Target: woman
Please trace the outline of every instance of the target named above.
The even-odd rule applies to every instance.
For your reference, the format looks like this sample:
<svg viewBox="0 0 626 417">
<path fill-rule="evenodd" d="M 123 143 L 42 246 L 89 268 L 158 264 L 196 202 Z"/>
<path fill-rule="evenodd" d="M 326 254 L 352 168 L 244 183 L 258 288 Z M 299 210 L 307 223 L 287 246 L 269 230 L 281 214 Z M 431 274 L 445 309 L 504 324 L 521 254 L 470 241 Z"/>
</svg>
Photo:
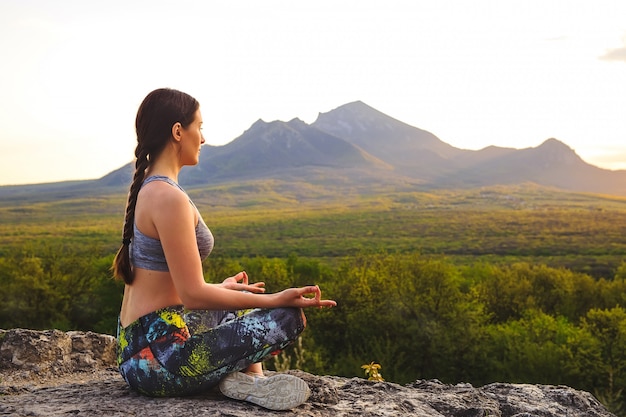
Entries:
<svg viewBox="0 0 626 417">
<path fill-rule="evenodd" d="M 182 166 L 198 164 L 201 145 L 205 142 L 202 132 L 202 118 L 198 102 L 186 93 L 170 89 L 159 89 L 150 93 L 139 107 L 136 119 L 137 141 L 135 171 L 128 198 L 121 247 L 112 266 L 115 276 L 126 281 L 118 328 L 118 361 L 120 372 L 131 388 L 150 396 L 172 396 L 198 393 L 219 384 L 221 391 L 229 397 L 252 402 L 270 409 L 290 409 L 306 401 L 310 392 L 305 382 L 292 375 L 279 373 L 264 378 L 261 360 L 293 342 L 304 329 L 306 322 L 302 307 L 331 307 L 337 304 L 331 300 L 322 300 L 319 286 L 292 288 L 273 294 L 265 294 L 264 283 L 249 283 L 247 274 L 242 271 L 218 284 L 205 283 L 201 262 L 213 249 L 213 237 L 194 204 L 176 181 Z"/>
</svg>

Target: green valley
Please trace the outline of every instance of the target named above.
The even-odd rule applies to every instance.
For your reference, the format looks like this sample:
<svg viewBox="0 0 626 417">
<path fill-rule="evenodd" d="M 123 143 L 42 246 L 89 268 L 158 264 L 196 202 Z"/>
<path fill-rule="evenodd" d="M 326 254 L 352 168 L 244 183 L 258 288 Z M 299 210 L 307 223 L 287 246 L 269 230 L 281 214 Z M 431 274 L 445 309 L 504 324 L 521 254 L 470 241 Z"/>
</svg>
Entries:
<svg viewBox="0 0 626 417">
<path fill-rule="evenodd" d="M 266 281 L 269 292 L 296 285 L 319 283 L 325 295 L 338 301 L 336 309 L 307 311 L 309 326 L 301 343 L 268 367 L 298 365 L 311 372 L 351 376 L 362 375 L 361 364 L 380 363 L 385 380 L 403 383 L 433 377 L 449 383 L 468 382 L 477 386 L 494 381 L 563 384 L 593 392 L 618 415 L 625 404 L 621 391 L 626 385 L 626 198 L 560 191 L 533 185 L 503 186 L 453 190 L 377 185 L 368 191 L 344 186 L 267 180 L 252 181 L 186 188 L 216 237 L 216 248 L 204 265 L 206 280 L 216 282 L 245 268 L 253 280 Z M 13 198 L 0 203 L 0 328 L 23 327 L 91 330 L 114 334 L 123 285 L 112 280 L 109 268 L 120 241 L 125 199 L 125 192 L 60 198 Z"/>
</svg>

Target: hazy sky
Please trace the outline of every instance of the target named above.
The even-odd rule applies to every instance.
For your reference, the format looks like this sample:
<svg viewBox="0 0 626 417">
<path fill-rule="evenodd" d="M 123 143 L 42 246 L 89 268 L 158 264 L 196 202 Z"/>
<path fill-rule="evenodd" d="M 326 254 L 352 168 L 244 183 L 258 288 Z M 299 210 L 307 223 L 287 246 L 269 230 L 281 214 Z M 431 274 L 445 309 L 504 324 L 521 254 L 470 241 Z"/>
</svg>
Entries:
<svg viewBox="0 0 626 417">
<path fill-rule="evenodd" d="M 491 145 L 519 148 L 534 147 L 553 136 L 570 146 L 587 162 L 606 168 L 626 170 L 626 0 L 421 1 L 367 0 L 134 1 L 0 0 L 0 185 L 97 178 L 132 160 L 135 143 L 134 119 L 138 105 L 147 93 L 162 86 L 185 90 L 200 101 L 208 144 L 220 145 L 232 141 L 261 117 L 264 121 L 300 119 L 311 124 L 319 114 L 359 99 L 388 115 L 437 135 L 441 140 L 459 148 L 478 149 Z"/>
</svg>

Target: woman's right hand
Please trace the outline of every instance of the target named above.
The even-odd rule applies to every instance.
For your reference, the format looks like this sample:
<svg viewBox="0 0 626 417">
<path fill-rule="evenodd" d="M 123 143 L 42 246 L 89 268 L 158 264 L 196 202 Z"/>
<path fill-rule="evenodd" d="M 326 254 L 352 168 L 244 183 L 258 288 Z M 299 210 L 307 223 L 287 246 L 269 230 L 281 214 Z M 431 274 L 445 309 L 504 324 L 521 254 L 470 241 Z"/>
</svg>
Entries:
<svg viewBox="0 0 626 417">
<path fill-rule="evenodd" d="M 264 293 L 265 289 L 264 287 L 265 283 L 261 282 L 249 284 L 247 272 L 242 271 L 234 276 L 226 278 L 220 285 L 225 288 L 238 291 L 247 291 L 253 293 Z"/>
<path fill-rule="evenodd" d="M 298 307 L 300 308 L 315 307 L 321 308 L 326 307 L 333 307 L 338 304 L 333 300 L 321 300 L 321 289 L 316 285 L 297 288 L 292 288 L 286 289 L 278 293 L 274 294 L 277 298 L 278 307 Z"/>
</svg>

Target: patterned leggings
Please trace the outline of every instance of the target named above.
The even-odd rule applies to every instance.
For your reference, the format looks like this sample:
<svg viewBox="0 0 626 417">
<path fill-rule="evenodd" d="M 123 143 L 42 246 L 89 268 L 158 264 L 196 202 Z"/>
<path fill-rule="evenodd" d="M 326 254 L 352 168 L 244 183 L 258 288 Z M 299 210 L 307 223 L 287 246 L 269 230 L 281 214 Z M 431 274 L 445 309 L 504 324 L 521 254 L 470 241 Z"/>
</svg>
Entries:
<svg viewBox="0 0 626 417">
<path fill-rule="evenodd" d="M 196 394 L 215 386 L 226 374 L 244 369 L 249 365 L 261 361 L 276 351 L 283 349 L 294 341 L 305 328 L 301 309 L 292 308 L 258 309 L 234 312 L 207 310 L 184 310 L 183 306 L 171 306 L 147 314 L 124 328 L 118 323 L 118 362 L 120 373 L 131 388 L 150 396 L 176 396 Z"/>
</svg>

